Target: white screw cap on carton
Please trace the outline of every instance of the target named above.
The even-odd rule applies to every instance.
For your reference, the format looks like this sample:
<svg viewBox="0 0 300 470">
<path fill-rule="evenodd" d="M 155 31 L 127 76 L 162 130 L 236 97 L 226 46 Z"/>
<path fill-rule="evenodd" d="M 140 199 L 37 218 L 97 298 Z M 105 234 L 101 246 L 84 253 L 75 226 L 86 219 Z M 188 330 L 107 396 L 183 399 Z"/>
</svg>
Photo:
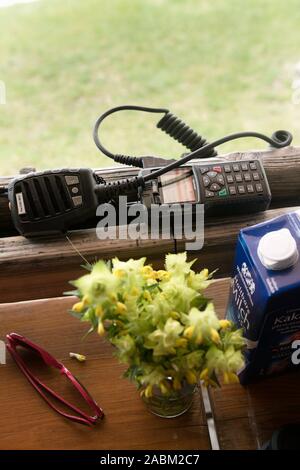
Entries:
<svg viewBox="0 0 300 470">
<path fill-rule="evenodd" d="M 288 228 L 284 228 L 279 230 L 273 231 L 266 234 L 262 237 L 258 245 L 257 252 L 259 258 L 261 262 L 267 269 L 274 270 L 281 270 L 286 269 L 294 265 L 298 260 L 299 255 L 296 242 Z"/>
</svg>

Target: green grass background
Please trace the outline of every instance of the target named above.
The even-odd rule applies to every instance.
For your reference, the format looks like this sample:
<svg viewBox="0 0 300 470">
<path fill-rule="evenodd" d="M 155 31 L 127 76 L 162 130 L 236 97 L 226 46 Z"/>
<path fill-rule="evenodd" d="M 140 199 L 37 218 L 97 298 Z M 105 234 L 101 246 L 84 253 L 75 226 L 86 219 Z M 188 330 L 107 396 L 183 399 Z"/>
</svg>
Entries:
<svg viewBox="0 0 300 470">
<path fill-rule="evenodd" d="M 278 128 L 287 128 L 295 134 L 295 143 L 299 143 L 300 106 L 292 103 L 292 83 L 295 77 L 295 65 L 300 62 L 300 0 L 42 0 L 40 2 L 0 9 L 0 80 L 5 81 L 7 89 L 7 104 L 0 106 L 0 174 L 12 174 L 24 166 L 34 166 L 38 169 L 71 165 L 99 167 L 112 163 L 95 148 L 91 135 L 93 124 L 98 115 L 110 107 L 122 104 L 134 104 L 167 107 L 210 140 L 234 131 L 250 129 L 269 133 Z M 185 149 L 155 128 L 157 116 L 125 112 L 111 118 L 103 127 L 103 140 L 106 146 L 116 152 L 134 154 L 179 155 Z M 253 140 L 228 144 L 218 151 L 265 147 Z"/>
</svg>

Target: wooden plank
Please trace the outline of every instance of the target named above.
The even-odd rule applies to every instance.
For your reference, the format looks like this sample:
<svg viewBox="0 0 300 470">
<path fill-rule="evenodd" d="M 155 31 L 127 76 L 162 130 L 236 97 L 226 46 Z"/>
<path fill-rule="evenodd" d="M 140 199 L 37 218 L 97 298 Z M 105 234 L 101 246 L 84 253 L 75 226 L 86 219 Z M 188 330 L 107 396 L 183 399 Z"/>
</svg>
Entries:
<svg viewBox="0 0 300 470">
<path fill-rule="evenodd" d="M 107 417 L 98 427 L 92 430 L 69 423 L 53 413 L 35 393 L 9 357 L 6 366 L 0 366 L 0 400 L 1 404 L 0 425 L 0 449 L 64 448 L 109 449 L 183 449 L 209 449 L 209 443 L 205 418 L 198 393 L 195 398 L 193 407 L 185 416 L 170 420 L 157 418 L 146 411 L 133 385 L 121 377 L 123 369 L 112 356 L 112 347 L 94 333 L 82 342 L 81 338 L 87 327 L 66 313 L 73 301 L 70 297 L 0 305 L 0 339 L 13 330 L 25 335 L 40 344 L 65 363 L 88 388 L 106 411 Z M 269 439 L 273 431 L 282 425 L 300 420 L 299 373 L 291 373 L 280 376 L 272 377 L 246 387 L 236 384 L 210 391 L 221 449 L 255 449 Z M 207 293 L 213 300 L 219 317 L 224 316 L 230 283 L 230 279 L 219 279 L 210 286 Z M 87 354 L 87 362 L 83 364 L 70 360 L 68 356 L 70 351 Z"/>
<path fill-rule="evenodd" d="M 68 287 L 68 281 L 77 277 L 83 272 L 81 266 L 83 262 L 79 255 L 64 237 L 55 237 L 43 239 L 27 240 L 22 237 L 9 237 L 0 239 L 0 302 L 10 302 L 45 297 L 53 297 L 60 296 Z M 206 267 L 211 271 L 218 269 L 216 277 L 230 276 L 233 263 L 236 239 L 241 228 L 258 223 L 299 208 L 300 207 L 275 209 L 249 216 L 244 216 L 221 218 L 208 221 L 205 227 L 205 243 L 202 251 L 191 251 L 189 255 L 191 259 L 198 258 L 194 268 L 199 269 Z M 155 268 L 162 268 L 165 256 L 168 252 L 185 251 L 185 240 L 175 242 L 172 238 L 162 240 L 99 240 L 96 236 L 94 228 L 70 232 L 70 238 L 75 246 L 90 263 L 100 258 L 109 259 L 114 256 L 124 259 L 132 257 L 137 258 L 145 255 Z"/>
<path fill-rule="evenodd" d="M 69 237 L 73 245 L 73 247 L 65 237 L 56 237 L 47 239 L 27 240 L 22 237 L 12 237 L 0 239 L 0 266 L 3 270 L 0 274 L 0 302 L 12 302 L 47 297 L 61 296 L 63 292 L 70 289 L 69 281 L 85 273 L 81 265 L 86 264 L 78 253 L 78 250 L 89 263 L 94 263 L 97 259 L 110 259 L 117 256 L 121 259 L 135 258 L 149 255 L 153 266 L 158 269 L 163 267 L 165 253 L 174 252 L 174 243 L 172 239 L 153 241 L 149 247 L 144 244 L 140 246 L 137 240 L 98 240 L 94 229 L 70 232 Z"/>
<path fill-rule="evenodd" d="M 261 159 L 263 163 L 270 183 L 272 194 L 272 207 L 295 205 L 299 204 L 300 176 L 300 147 L 294 147 L 290 146 L 282 149 L 270 149 L 263 151 L 256 150 L 243 152 L 236 152 L 220 155 L 213 159 L 193 160 L 194 163 L 206 161 L 210 162 L 225 161 L 223 160 L 232 161 L 244 159 Z M 122 166 L 118 166 L 111 168 L 95 169 L 96 173 L 103 177 L 108 182 L 137 175 L 139 169 Z M 6 236 L 15 233 L 10 217 L 7 198 L 0 195 L 0 232 L 1 236 Z M 6 188 L 12 177 L 0 177 L 0 188 Z"/>
<path fill-rule="evenodd" d="M 112 346 L 95 334 L 82 341 L 82 337 L 88 326 L 80 322 L 66 312 L 75 300 L 70 298 L 55 299 L 0 305 L 0 340 L 9 332 L 15 331 L 28 337 L 42 346 L 63 362 L 88 389 L 106 412 L 105 419 L 92 429 L 68 421 L 53 412 L 37 394 L 21 373 L 11 358 L 7 357 L 7 365 L 0 365 L 0 401 L 1 405 L 0 422 L 0 449 L 163 449 L 209 449 L 209 441 L 206 423 L 202 408 L 199 390 L 195 394 L 193 406 L 185 415 L 172 420 L 159 418 L 147 411 L 133 384 L 121 377 L 124 369 L 113 356 Z M 62 382 L 61 377 L 47 375 L 52 387 L 77 404 L 78 400 Z M 69 351 L 84 353 L 87 357 L 86 363 L 79 363 L 69 358 Z M 35 371 L 45 380 L 45 376 L 41 375 L 41 369 L 37 367 Z"/>
</svg>

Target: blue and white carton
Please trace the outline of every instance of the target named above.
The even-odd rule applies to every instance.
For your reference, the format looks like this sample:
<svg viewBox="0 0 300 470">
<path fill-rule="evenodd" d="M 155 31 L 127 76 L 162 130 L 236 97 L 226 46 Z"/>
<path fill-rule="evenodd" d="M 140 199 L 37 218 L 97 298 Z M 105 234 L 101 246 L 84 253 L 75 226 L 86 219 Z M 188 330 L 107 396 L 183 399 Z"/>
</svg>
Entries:
<svg viewBox="0 0 300 470">
<path fill-rule="evenodd" d="M 300 262 L 299 258 L 300 246 L 300 211 L 290 213 L 260 224 L 241 230 L 238 239 L 229 299 L 226 316 L 235 323 L 238 327 L 243 329 L 247 347 L 245 353 L 245 367 L 239 373 L 240 382 L 246 384 L 263 376 L 268 376 L 289 369 L 300 368 Z"/>
</svg>

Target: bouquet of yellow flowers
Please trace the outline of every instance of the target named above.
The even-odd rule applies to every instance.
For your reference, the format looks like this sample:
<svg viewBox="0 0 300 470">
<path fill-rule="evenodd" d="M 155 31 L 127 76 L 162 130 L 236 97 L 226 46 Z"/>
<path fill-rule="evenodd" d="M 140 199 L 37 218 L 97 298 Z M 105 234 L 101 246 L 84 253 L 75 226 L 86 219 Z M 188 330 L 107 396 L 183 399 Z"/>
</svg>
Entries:
<svg viewBox="0 0 300 470">
<path fill-rule="evenodd" d="M 207 269 L 197 273 L 191 269 L 193 262 L 187 262 L 186 253 L 166 255 L 165 270 L 156 271 L 141 258 L 137 260 L 131 259 L 125 262 L 115 258 L 110 262 L 99 261 L 91 267 L 90 272 L 72 283 L 76 288 L 76 294 L 80 300 L 72 307 L 72 313 L 83 321 L 91 322 L 90 331 L 97 331 L 102 336 L 106 331 L 109 341 L 116 347 L 116 353 L 120 361 L 128 365 L 125 376 L 135 382 L 142 395 L 151 397 L 154 387 L 159 388 L 161 393 L 167 396 L 179 390 L 186 384 L 195 384 L 202 379 L 205 384 L 215 386 L 220 384 L 220 377 L 226 383 L 239 381 L 235 372 L 243 366 L 243 356 L 242 351 L 244 344 L 241 331 L 236 329 L 230 321 L 217 319 L 213 303 L 202 294 L 212 281 Z"/>
</svg>

